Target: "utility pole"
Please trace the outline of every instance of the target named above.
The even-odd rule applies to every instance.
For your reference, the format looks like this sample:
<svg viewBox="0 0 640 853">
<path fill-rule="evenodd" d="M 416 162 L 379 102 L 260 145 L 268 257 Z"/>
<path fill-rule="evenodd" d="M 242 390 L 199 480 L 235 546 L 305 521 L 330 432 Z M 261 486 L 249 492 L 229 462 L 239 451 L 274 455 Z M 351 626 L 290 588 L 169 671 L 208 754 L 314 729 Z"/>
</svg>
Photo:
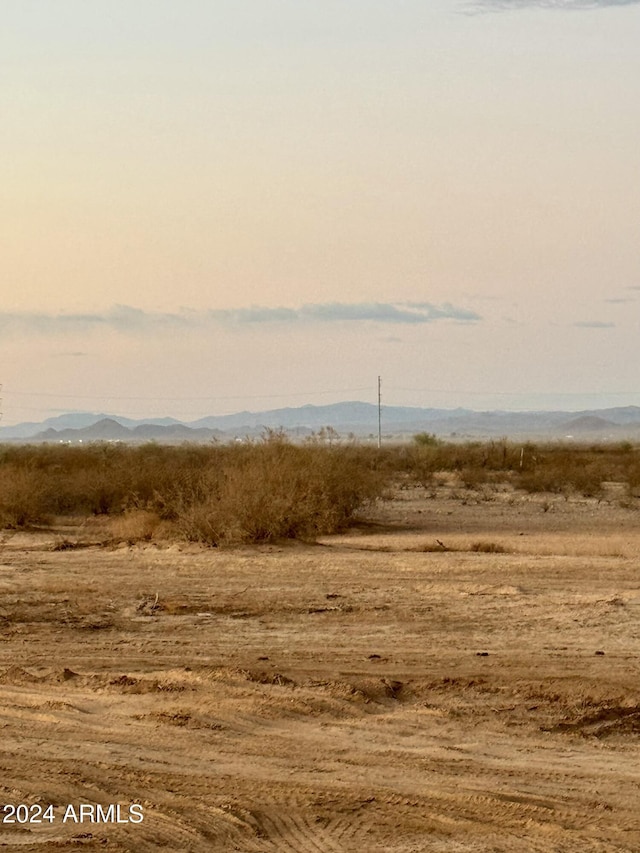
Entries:
<svg viewBox="0 0 640 853">
<path fill-rule="evenodd" d="M 381 378 L 382 377 L 378 376 L 378 448 L 381 448 Z"/>
</svg>

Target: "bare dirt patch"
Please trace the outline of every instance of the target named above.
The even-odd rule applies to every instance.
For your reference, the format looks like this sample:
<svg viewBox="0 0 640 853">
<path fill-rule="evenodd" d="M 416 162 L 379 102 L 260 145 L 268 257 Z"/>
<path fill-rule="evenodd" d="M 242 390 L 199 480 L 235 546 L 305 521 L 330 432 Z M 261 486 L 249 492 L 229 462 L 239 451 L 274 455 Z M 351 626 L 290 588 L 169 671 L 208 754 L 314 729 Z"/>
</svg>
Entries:
<svg viewBox="0 0 640 853">
<path fill-rule="evenodd" d="M 638 851 L 640 824 L 637 807 L 640 784 L 640 597 L 638 513 L 611 502 L 525 496 L 505 490 L 465 491 L 442 487 L 432 499 L 421 489 L 404 490 L 346 535 L 326 537 L 317 545 L 290 545 L 221 550 L 192 545 L 74 546 L 82 531 L 61 532 L 4 535 L 0 555 L 0 802 L 54 805 L 55 822 L 36 825 L 0 824 L 0 847 L 24 851 L 88 848 L 121 851 L 346 851 Z M 139 824 L 61 822 L 66 804 L 143 804 L 145 820 Z"/>
</svg>

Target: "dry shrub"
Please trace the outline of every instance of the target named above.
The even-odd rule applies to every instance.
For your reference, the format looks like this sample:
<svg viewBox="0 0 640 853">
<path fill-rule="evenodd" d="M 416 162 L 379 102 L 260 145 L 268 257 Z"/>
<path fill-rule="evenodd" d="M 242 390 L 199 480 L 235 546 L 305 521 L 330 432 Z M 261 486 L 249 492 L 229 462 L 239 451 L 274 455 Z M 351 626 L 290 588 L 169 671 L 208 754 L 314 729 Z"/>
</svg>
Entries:
<svg viewBox="0 0 640 853">
<path fill-rule="evenodd" d="M 573 492 L 588 497 L 601 497 L 603 493 L 603 483 L 609 481 L 625 482 L 628 471 L 625 460 L 616 446 L 610 448 L 559 445 L 543 447 L 533 454 L 516 476 L 516 485 L 529 492 L 553 492 L 567 495 Z"/>
<path fill-rule="evenodd" d="M 184 446 L 180 447 L 91 445 L 85 448 L 47 446 L 0 449 L 0 523 L 17 527 L 44 521 L 51 515 L 107 514 L 118 521 L 112 529 L 117 540 L 138 541 L 151 538 L 162 521 L 189 539 L 209 543 L 265 541 L 284 538 L 303 538 L 336 531 L 348 523 L 357 508 L 381 495 L 390 474 L 377 451 L 352 445 L 328 447 L 322 443 L 294 446 L 275 433 L 260 442 L 227 446 Z"/>
<path fill-rule="evenodd" d="M 466 487 L 475 489 L 486 483 L 494 483 L 501 479 L 532 493 L 549 492 L 567 495 L 577 493 L 587 497 L 601 498 L 604 493 L 603 482 L 617 482 L 626 484 L 629 495 L 640 494 L 640 452 L 638 447 L 626 442 L 593 445 L 561 442 L 541 444 L 509 442 L 505 439 L 487 442 L 435 443 L 416 436 L 414 443 L 403 456 L 395 455 L 395 466 L 413 481 L 428 487 L 438 472 L 454 472 Z"/>
<path fill-rule="evenodd" d="M 34 524 L 46 523 L 49 519 L 47 492 L 47 485 L 35 471 L 28 469 L 24 470 L 12 465 L 0 467 L 0 524 L 6 528 L 18 528 L 27 527 Z"/>
<path fill-rule="evenodd" d="M 150 541 L 161 525 L 161 520 L 157 514 L 146 510 L 130 509 L 123 514 L 114 518 L 110 524 L 111 533 L 114 540 L 133 544 L 137 542 Z"/>
<path fill-rule="evenodd" d="M 531 493 L 542 493 L 547 492 L 561 494 L 569 489 L 569 482 L 567 478 L 567 471 L 557 466 L 551 465 L 540 465 L 524 471 L 517 478 L 516 485 L 525 491 Z"/>
<path fill-rule="evenodd" d="M 294 446 L 278 438 L 261 443 L 232 449 L 223 462 L 221 470 L 204 472 L 203 477 L 207 482 L 206 497 L 194 502 L 185 501 L 176 523 L 187 538 L 214 544 L 225 542 L 255 542 L 289 538 L 312 538 L 316 535 L 335 532 L 347 524 L 359 506 L 378 497 L 384 486 L 384 477 L 372 467 L 367 466 L 362 454 L 349 447 Z"/>
<path fill-rule="evenodd" d="M 630 460 L 627 467 L 625 480 L 629 496 L 632 497 L 640 497 L 640 458 L 636 457 Z"/>
<path fill-rule="evenodd" d="M 488 482 L 495 482 L 499 475 L 506 476 L 517 466 L 519 448 L 506 441 L 451 443 L 435 440 L 427 434 L 428 440 L 421 439 L 422 434 L 414 437 L 414 443 L 406 453 L 404 469 L 412 480 L 426 487 L 431 486 L 437 473 L 455 472 L 466 487 L 475 489 Z"/>
<path fill-rule="evenodd" d="M 484 553 L 506 553 L 505 547 L 498 543 L 490 541 L 478 541 L 471 544 L 469 550 L 473 552 Z"/>
<path fill-rule="evenodd" d="M 290 444 L 278 433 L 269 433 L 262 442 L 229 445 L 131 446 L 103 444 L 74 447 L 54 445 L 0 447 L 0 524 L 16 528 L 45 522 L 56 515 L 105 515 L 123 519 L 123 539 L 148 539 L 152 517 L 172 526 L 185 538 L 210 543 L 263 541 L 292 537 L 305 538 L 339 530 L 349 523 L 357 509 L 385 494 L 392 480 L 431 486 L 439 476 L 450 474 L 473 489 L 502 479 L 530 492 L 550 492 L 602 497 L 604 481 L 624 483 L 630 496 L 640 493 L 640 450 L 629 443 L 616 445 L 518 444 L 505 441 L 456 443 L 439 442 L 429 435 L 411 445 L 378 448 L 317 440 L 301 445 Z"/>
<path fill-rule="evenodd" d="M 441 470 L 441 464 L 439 454 L 435 446 L 427 444 L 420 444 L 416 447 L 412 447 L 407 456 L 407 466 L 411 479 L 425 488 L 431 487 L 434 483 L 434 479 L 437 472 Z"/>
<path fill-rule="evenodd" d="M 469 467 L 462 468 L 459 475 L 460 480 L 467 489 L 478 489 L 490 481 L 490 475 L 488 470 L 484 467 Z"/>
</svg>

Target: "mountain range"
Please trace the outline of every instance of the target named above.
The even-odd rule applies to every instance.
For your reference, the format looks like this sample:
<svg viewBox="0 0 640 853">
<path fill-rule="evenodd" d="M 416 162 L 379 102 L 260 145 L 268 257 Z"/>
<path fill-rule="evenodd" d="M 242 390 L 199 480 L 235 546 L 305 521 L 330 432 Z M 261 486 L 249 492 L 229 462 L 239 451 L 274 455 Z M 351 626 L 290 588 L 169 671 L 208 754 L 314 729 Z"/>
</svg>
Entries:
<svg viewBox="0 0 640 853">
<path fill-rule="evenodd" d="M 262 435 L 267 429 L 282 430 L 293 438 L 303 439 L 324 427 L 331 427 L 342 436 L 353 435 L 361 439 L 378 437 L 378 407 L 366 402 L 345 402 L 321 406 L 307 405 L 296 408 L 283 408 L 259 412 L 245 411 L 228 415 L 210 416 L 187 422 L 168 417 L 137 420 L 110 414 L 81 412 L 63 414 L 40 422 L 27 422 L 0 428 L 0 442 L 69 442 L 120 441 L 134 443 L 153 441 L 167 443 L 225 441 Z M 461 440 L 504 437 L 538 439 L 569 438 L 589 440 L 605 440 L 640 439 L 640 407 L 633 406 L 575 412 L 559 411 L 539 411 L 517 412 L 382 406 L 382 437 L 389 441 L 406 439 L 419 432 L 427 432 L 441 437 Z"/>
</svg>

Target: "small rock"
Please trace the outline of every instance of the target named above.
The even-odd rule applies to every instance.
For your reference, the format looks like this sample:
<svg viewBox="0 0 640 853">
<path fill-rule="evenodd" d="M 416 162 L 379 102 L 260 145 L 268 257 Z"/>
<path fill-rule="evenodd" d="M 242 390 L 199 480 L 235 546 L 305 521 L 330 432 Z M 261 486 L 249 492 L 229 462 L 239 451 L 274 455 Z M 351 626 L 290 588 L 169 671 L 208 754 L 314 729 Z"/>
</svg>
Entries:
<svg viewBox="0 0 640 853">
<path fill-rule="evenodd" d="M 73 678 L 78 677 L 78 673 L 70 669 L 65 667 L 63 671 L 62 676 L 64 680 L 68 680 Z"/>
<path fill-rule="evenodd" d="M 400 681 L 384 678 L 382 681 L 391 696 L 395 697 L 397 693 L 401 691 L 403 687 L 403 683 Z"/>
</svg>

